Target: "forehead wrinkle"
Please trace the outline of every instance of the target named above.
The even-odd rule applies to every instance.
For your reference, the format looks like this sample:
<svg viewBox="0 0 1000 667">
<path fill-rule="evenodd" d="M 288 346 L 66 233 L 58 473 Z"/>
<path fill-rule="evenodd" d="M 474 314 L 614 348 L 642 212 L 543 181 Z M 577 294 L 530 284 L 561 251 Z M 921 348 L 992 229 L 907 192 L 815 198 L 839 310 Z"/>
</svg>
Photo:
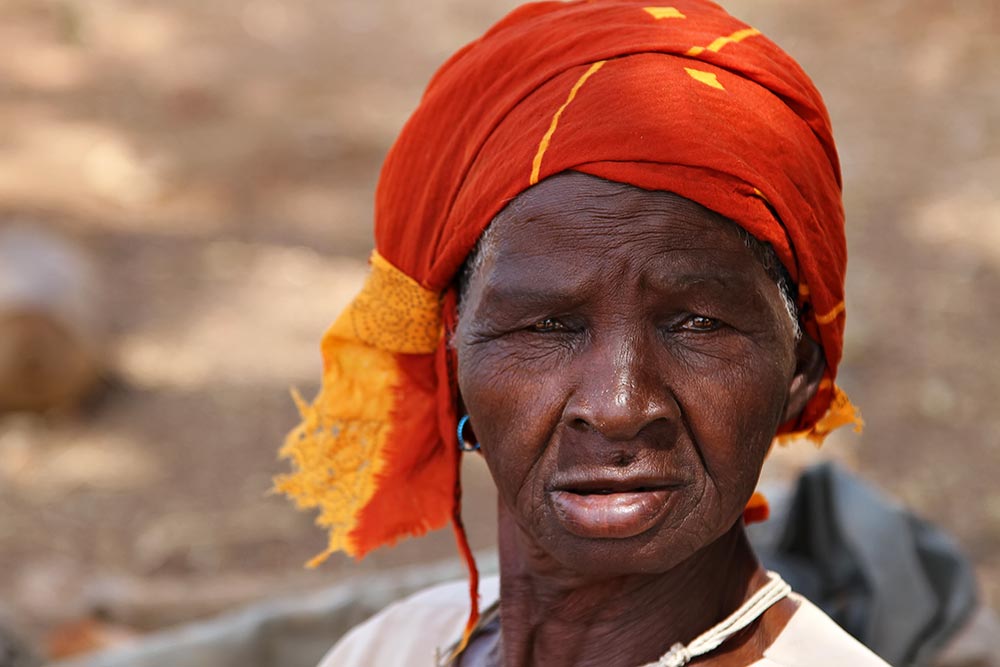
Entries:
<svg viewBox="0 0 1000 667">
<path fill-rule="evenodd" d="M 496 217 L 489 227 L 491 243 L 483 245 L 477 273 L 491 282 L 516 275 L 519 263 L 524 271 L 539 258 L 547 263 L 550 272 L 562 266 L 564 277 L 574 277 L 572 288 L 582 288 L 594 280 L 589 262 L 579 262 L 578 253 L 595 251 L 621 259 L 614 266 L 614 277 L 621 280 L 631 273 L 645 284 L 678 285 L 674 280 L 647 279 L 651 275 L 679 274 L 681 283 L 696 283 L 701 274 L 735 274 L 716 281 L 728 288 L 748 284 L 738 275 L 760 264 L 741 238 L 737 224 L 713 211 L 673 193 L 645 190 L 576 173 L 569 173 L 548 179 L 515 197 Z M 656 263 L 667 256 L 682 262 L 668 267 L 656 267 Z M 700 253 L 715 254 L 712 266 L 698 263 Z M 651 245 L 657 247 L 655 254 L 631 251 Z M 502 258 L 503 274 L 494 275 L 498 260 Z M 606 264 L 601 270 L 601 280 L 607 279 L 609 272 Z M 720 252 L 733 261 L 718 261 Z"/>
<path fill-rule="evenodd" d="M 733 226 L 731 222 L 717 213 L 679 195 L 670 192 L 645 190 L 631 185 L 606 180 L 576 172 L 565 172 L 549 178 L 517 195 L 495 218 L 494 226 L 547 225 L 573 223 L 580 218 L 622 225 L 631 225 L 635 220 L 648 217 L 701 223 L 711 219 L 727 226 Z"/>
<path fill-rule="evenodd" d="M 590 209 L 576 209 L 569 215 L 559 212 L 522 219 L 505 220 L 501 225 L 497 247 L 498 255 L 516 254 L 526 257 L 563 251 L 576 252 L 582 249 L 597 249 L 605 252 L 626 251 L 634 247 L 657 246 L 663 255 L 677 252 L 718 251 L 718 246 L 694 245 L 696 233 L 703 234 L 705 228 L 691 220 L 676 220 L 658 211 L 640 210 L 630 212 L 612 213 Z M 523 240 L 542 237 L 557 241 L 544 253 L 536 249 L 537 245 Z M 524 238 L 518 238 L 518 248 L 510 248 L 510 235 L 502 232 L 514 229 L 523 230 Z M 743 247 L 741 242 L 738 247 L 730 251 L 737 254 Z M 733 244 L 737 243 L 737 235 L 732 234 Z"/>
</svg>

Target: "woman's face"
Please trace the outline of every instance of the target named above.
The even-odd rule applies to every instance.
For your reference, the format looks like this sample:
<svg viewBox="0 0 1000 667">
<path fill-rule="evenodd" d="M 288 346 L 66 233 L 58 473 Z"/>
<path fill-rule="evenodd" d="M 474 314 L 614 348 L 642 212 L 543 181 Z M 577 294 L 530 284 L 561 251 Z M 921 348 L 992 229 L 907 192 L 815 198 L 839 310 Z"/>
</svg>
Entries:
<svg viewBox="0 0 1000 667">
<path fill-rule="evenodd" d="M 577 571 L 607 574 L 666 571 L 723 534 L 737 521 L 756 484 L 765 453 L 785 412 L 797 366 L 794 330 L 777 287 L 728 220 L 676 195 L 646 191 L 573 172 L 546 180 L 520 195 L 496 220 L 492 246 L 469 283 L 456 338 L 460 392 L 506 511 L 531 546 Z"/>
</svg>

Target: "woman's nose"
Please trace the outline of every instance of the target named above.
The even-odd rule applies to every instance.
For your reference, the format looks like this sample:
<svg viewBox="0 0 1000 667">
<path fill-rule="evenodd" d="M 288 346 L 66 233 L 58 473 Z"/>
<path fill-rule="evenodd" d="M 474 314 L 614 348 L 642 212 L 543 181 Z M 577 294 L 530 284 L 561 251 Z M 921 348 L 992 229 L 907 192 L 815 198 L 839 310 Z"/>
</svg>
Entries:
<svg viewBox="0 0 1000 667">
<path fill-rule="evenodd" d="M 644 428 L 660 420 L 675 421 L 681 412 L 662 370 L 661 361 L 638 333 L 594 346 L 577 360 L 580 365 L 576 374 L 578 381 L 565 409 L 564 416 L 571 427 L 593 429 L 609 440 L 620 441 L 634 439 Z"/>
</svg>

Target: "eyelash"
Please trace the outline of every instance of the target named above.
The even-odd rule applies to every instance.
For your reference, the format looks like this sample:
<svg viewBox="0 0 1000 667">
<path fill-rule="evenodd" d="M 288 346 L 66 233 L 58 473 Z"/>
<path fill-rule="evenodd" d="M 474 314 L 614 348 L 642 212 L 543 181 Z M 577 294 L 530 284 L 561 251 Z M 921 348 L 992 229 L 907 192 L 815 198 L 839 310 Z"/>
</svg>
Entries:
<svg viewBox="0 0 1000 667">
<path fill-rule="evenodd" d="M 717 319 L 701 315 L 694 314 L 687 316 L 684 320 L 669 328 L 674 331 L 686 331 L 698 333 L 709 333 L 717 330 L 722 327 L 722 322 Z M 530 325 L 529 330 L 536 333 L 558 333 L 569 331 L 568 327 L 555 318 L 545 318 Z M 689 324 L 693 326 L 684 326 Z"/>
<path fill-rule="evenodd" d="M 530 330 L 537 333 L 552 333 L 563 332 L 569 329 L 555 318 L 545 318 L 538 321 L 529 327 Z"/>
<path fill-rule="evenodd" d="M 688 331 L 700 333 L 706 333 L 718 330 L 722 325 L 721 321 L 710 317 L 694 314 L 687 317 L 674 328 L 678 330 Z M 697 321 L 707 322 L 707 326 L 697 326 L 685 327 L 686 324 L 692 324 Z"/>
</svg>

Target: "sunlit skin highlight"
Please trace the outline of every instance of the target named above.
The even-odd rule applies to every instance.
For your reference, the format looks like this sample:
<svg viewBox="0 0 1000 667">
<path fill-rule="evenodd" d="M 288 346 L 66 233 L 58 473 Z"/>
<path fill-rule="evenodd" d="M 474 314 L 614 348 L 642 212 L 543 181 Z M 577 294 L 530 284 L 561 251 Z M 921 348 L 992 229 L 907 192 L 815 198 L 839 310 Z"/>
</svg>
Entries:
<svg viewBox="0 0 1000 667">
<path fill-rule="evenodd" d="M 739 236 L 734 223 L 674 194 L 648 191 L 576 173 L 554 176 L 524 192 L 494 220 L 495 241 L 470 279 L 455 340 L 461 398 L 498 489 L 500 522 L 502 665 L 594 665 L 630 667 L 655 660 L 676 641 L 688 641 L 726 616 L 766 580 L 747 542 L 740 514 L 756 485 L 765 454 L 779 425 L 799 412 L 815 390 L 824 368 L 817 346 L 806 337 L 798 342 L 776 285 Z M 786 600 L 719 651 L 697 661 L 704 665 L 745 665 L 760 657 L 795 609 Z M 472 645 L 461 664 L 488 664 L 489 647 Z"/>
</svg>

